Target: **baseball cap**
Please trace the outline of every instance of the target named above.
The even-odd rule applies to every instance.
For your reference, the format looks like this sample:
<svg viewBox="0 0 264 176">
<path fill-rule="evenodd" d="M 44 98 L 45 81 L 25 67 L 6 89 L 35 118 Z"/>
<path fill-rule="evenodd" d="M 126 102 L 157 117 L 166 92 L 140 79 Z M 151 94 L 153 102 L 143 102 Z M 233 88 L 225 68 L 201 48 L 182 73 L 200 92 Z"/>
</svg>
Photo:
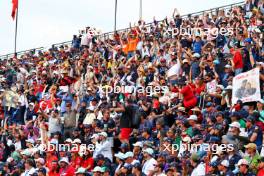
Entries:
<svg viewBox="0 0 264 176">
<path fill-rule="evenodd" d="M 59 162 L 59 163 L 64 162 L 68 164 L 69 164 L 69 161 L 67 157 L 62 157 Z"/>
<path fill-rule="evenodd" d="M 191 138 L 188 136 L 185 137 L 181 140 L 184 142 L 190 143 L 191 142 Z"/>
<path fill-rule="evenodd" d="M 251 38 L 246 38 L 244 41 L 244 42 L 251 43 L 252 42 Z"/>
<path fill-rule="evenodd" d="M 130 152 L 126 152 L 124 156 L 125 158 L 125 159 L 130 157 L 134 157 L 134 156 L 133 152 L 129 151 Z"/>
<path fill-rule="evenodd" d="M 102 168 L 98 166 L 97 166 L 91 171 L 94 172 L 104 172 Z"/>
<path fill-rule="evenodd" d="M 154 154 L 154 152 L 152 148 L 148 148 L 142 151 L 145 153 L 149 153 L 147 154 L 152 155 Z"/>
<path fill-rule="evenodd" d="M 46 174 L 47 170 L 46 169 L 42 167 L 43 168 L 39 168 L 38 171 L 39 172 L 44 173 L 42 174 Z"/>
<path fill-rule="evenodd" d="M 125 168 L 129 170 L 132 169 L 133 166 L 131 164 L 125 163 L 124 165 L 124 169 Z"/>
<path fill-rule="evenodd" d="M 91 137 L 91 139 L 96 138 L 98 138 L 98 134 L 93 134 Z"/>
<path fill-rule="evenodd" d="M 139 141 L 133 144 L 134 147 L 141 147 L 142 148 L 143 147 L 143 143 Z"/>
<path fill-rule="evenodd" d="M 120 147 L 122 149 L 128 148 L 128 144 L 126 143 L 122 143 Z"/>
<path fill-rule="evenodd" d="M 29 150 L 25 149 L 25 150 L 21 152 L 21 154 L 27 156 L 31 156 L 31 152 Z"/>
<path fill-rule="evenodd" d="M 192 56 L 192 57 L 199 58 L 200 58 L 200 54 L 198 53 L 194 53 Z"/>
<path fill-rule="evenodd" d="M 221 141 L 220 140 L 220 138 L 215 136 L 211 136 L 208 141 L 209 143 L 213 143 Z"/>
<path fill-rule="evenodd" d="M 72 143 L 73 142 L 71 138 L 68 138 L 64 141 L 68 143 Z"/>
<path fill-rule="evenodd" d="M 103 160 L 104 158 L 105 157 L 101 154 L 99 154 L 96 156 L 96 160 Z"/>
<path fill-rule="evenodd" d="M 255 143 L 250 143 L 244 146 L 247 150 L 249 148 L 252 149 L 256 149 L 257 147 Z"/>
<path fill-rule="evenodd" d="M 198 117 L 196 115 L 192 115 L 186 120 L 192 120 L 197 121 Z"/>
<path fill-rule="evenodd" d="M 211 107 L 213 105 L 212 102 L 207 102 L 206 105 L 206 107 Z"/>
<path fill-rule="evenodd" d="M 85 174 L 86 173 L 86 169 L 82 167 L 78 168 L 78 170 L 74 173 L 77 174 Z"/>
<path fill-rule="evenodd" d="M 45 160 L 43 158 L 42 158 L 35 159 L 35 162 L 38 162 L 42 164 L 45 164 Z"/>
<path fill-rule="evenodd" d="M 124 153 L 120 152 L 114 155 L 115 157 L 120 159 L 123 160 L 126 158 Z"/>
<path fill-rule="evenodd" d="M 227 90 L 232 90 L 232 86 L 230 85 L 229 85 L 224 89 Z"/>
<path fill-rule="evenodd" d="M 106 132 L 102 132 L 98 134 L 100 135 L 98 136 L 102 136 L 107 137 L 107 133 Z"/>
<path fill-rule="evenodd" d="M 217 87 L 218 87 L 222 90 L 224 90 L 224 86 L 222 85 L 217 85 Z"/>
<path fill-rule="evenodd" d="M 238 122 L 232 122 L 229 126 L 231 127 L 240 128 L 240 123 Z"/>
<path fill-rule="evenodd" d="M 248 161 L 245 159 L 240 159 L 238 162 L 237 166 L 238 164 L 238 166 L 243 165 L 249 165 Z"/>
<path fill-rule="evenodd" d="M 80 139 L 76 138 L 78 139 L 74 139 L 72 143 L 77 143 L 81 144 L 82 143 Z"/>
<path fill-rule="evenodd" d="M 33 139 L 27 139 L 26 142 L 29 143 L 34 144 L 35 143 Z"/>
<path fill-rule="evenodd" d="M 255 117 L 254 117 L 250 115 L 246 118 L 246 121 L 249 121 L 253 123 L 255 122 Z"/>
<path fill-rule="evenodd" d="M 232 112 L 230 116 L 233 117 L 238 117 L 239 118 L 240 117 L 240 113 L 238 112 Z"/>
<path fill-rule="evenodd" d="M 224 68 L 232 68 L 232 66 L 228 64 L 224 66 L 226 67 Z"/>
</svg>

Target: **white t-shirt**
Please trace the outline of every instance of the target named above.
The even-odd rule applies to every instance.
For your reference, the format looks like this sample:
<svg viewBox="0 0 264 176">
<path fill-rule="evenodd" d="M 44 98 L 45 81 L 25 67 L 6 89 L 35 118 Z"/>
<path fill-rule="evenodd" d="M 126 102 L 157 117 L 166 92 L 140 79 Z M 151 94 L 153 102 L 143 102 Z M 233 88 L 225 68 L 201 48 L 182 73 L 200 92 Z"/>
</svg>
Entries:
<svg viewBox="0 0 264 176">
<path fill-rule="evenodd" d="M 30 176 L 34 174 L 35 172 L 35 168 L 31 168 L 30 170 L 26 170 L 25 172 L 20 175 L 22 176 Z"/>
<path fill-rule="evenodd" d="M 143 173 L 147 175 L 149 175 L 150 171 L 154 171 L 155 166 L 157 163 L 157 161 L 153 158 L 152 158 L 148 160 L 144 163 L 142 170 Z"/>
<path fill-rule="evenodd" d="M 200 163 L 196 168 L 195 167 L 192 173 L 191 176 L 205 176 L 205 164 L 204 163 Z"/>
</svg>

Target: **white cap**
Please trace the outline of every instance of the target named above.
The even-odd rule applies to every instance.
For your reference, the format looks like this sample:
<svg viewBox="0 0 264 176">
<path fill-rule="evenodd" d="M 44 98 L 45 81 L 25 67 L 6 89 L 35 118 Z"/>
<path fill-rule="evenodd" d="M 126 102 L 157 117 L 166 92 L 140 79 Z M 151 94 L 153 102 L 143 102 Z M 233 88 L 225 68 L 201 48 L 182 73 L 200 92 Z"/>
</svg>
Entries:
<svg viewBox="0 0 264 176">
<path fill-rule="evenodd" d="M 192 57 L 200 58 L 200 54 L 198 53 L 194 53 Z"/>
<path fill-rule="evenodd" d="M 224 90 L 224 86 L 222 85 L 217 85 L 217 87 L 218 87 L 222 90 Z"/>
<path fill-rule="evenodd" d="M 141 147 L 142 148 L 143 147 L 143 143 L 139 141 L 133 144 L 134 147 Z"/>
<path fill-rule="evenodd" d="M 178 95 L 177 93 L 173 93 L 170 95 L 170 99 L 173 99 L 179 96 Z"/>
<path fill-rule="evenodd" d="M 25 150 L 21 152 L 22 155 L 31 156 L 31 152 L 29 150 L 25 149 Z"/>
<path fill-rule="evenodd" d="M 81 144 L 82 143 L 80 139 L 76 138 L 78 139 L 74 139 L 72 143 L 77 143 Z"/>
<path fill-rule="evenodd" d="M 154 153 L 153 149 L 152 148 L 148 148 L 142 151 L 149 154 L 149 155 L 153 155 Z"/>
<path fill-rule="evenodd" d="M 183 138 L 182 141 L 188 143 L 192 142 L 191 141 L 191 138 L 188 136 L 187 136 Z"/>
<path fill-rule="evenodd" d="M 237 165 L 239 166 L 243 164 L 245 165 L 249 165 L 248 161 L 245 159 L 241 159 L 239 160 Z"/>
<path fill-rule="evenodd" d="M 98 166 L 97 166 L 91 171 L 94 172 L 104 172 L 102 168 Z"/>
<path fill-rule="evenodd" d="M 49 143 L 52 144 L 53 144 L 57 145 L 58 143 L 58 139 L 52 138 Z"/>
<path fill-rule="evenodd" d="M 86 169 L 82 167 L 78 168 L 78 170 L 74 173 L 77 174 L 85 174 L 86 173 Z"/>
<path fill-rule="evenodd" d="M 33 144 L 35 143 L 33 139 L 27 139 L 26 142 Z"/>
<path fill-rule="evenodd" d="M 186 120 L 193 120 L 197 121 L 198 117 L 196 115 L 192 115 Z"/>
<path fill-rule="evenodd" d="M 226 67 L 224 68 L 232 68 L 232 66 L 228 64 L 224 66 Z"/>
<path fill-rule="evenodd" d="M 102 132 L 98 134 L 101 136 L 107 137 L 108 136 L 106 132 Z"/>
<path fill-rule="evenodd" d="M 231 127 L 240 128 L 240 123 L 238 122 L 232 122 L 229 126 Z"/>
<path fill-rule="evenodd" d="M 15 160 L 11 157 L 9 157 L 9 159 L 8 157 L 6 161 L 9 163 L 10 163 Z"/>
<path fill-rule="evenodd" d="M 71 138 L 68 138 L 64 141 L 68 143 L 72 143 L 73 142 Z"/>
<path fill-rule="evenodd" d="M 95 109 L 95 107 L 94 106 L 90 106 L 86 108 L 89 110 L 92 111 L 96 110 Z"/>
<path fill-rule="evenodd" d="M 69 164 L 69 161 L 67 157 L 62 157 L 59 162 L 59 163 L 64 162 L 68 164 Z"/>
<path fill-rule="evenodd" d="M 42 165 L 45 164 L 45 160 L 43 158 L 42 158 L 35 159 L 35 162 L 40 162 Z"/>
<path fill-rule="evenodd" d="M 229 85 L 224 89 L 228 90 L 232 90 L 232 86 L 230 85 Z"/>
<path fill-rule="evenodd" d="M 129 151 L 130 152 L 126 152 L 124 157 L 126 158 L 130 157 L 134 157 L 134 156 L 133 152 Z"/>
<path fill-rule="evenodd" d="M 262 99 L 258 100 L 258 102 L 261 102 L 259 103 L 264 104 L 264 100 Z"/>
<path fill-rule="evenodd" d="M 91 137 L 91 139 L 96 138 L 98 138 L 98 134 L 93 134 Z"/>
<path fill-rule="evenodd" d="M 229 161 L 227 160 L 223 160 L 221 163 L 221 165 L 226 166 L 224 167 L 229 167 Z"/>
<path fill-rule="evenodd" d="M 32 102 L 30 103 L 29 104 L 29 105 L 34 106 L 34 103 Z"/>
<path fill-rule="evenodd" d="M 124 153 L 120 152 L 114 155 L 115 157 L 120 159 L 123 160 L 126 158 Z"/>
</svg>

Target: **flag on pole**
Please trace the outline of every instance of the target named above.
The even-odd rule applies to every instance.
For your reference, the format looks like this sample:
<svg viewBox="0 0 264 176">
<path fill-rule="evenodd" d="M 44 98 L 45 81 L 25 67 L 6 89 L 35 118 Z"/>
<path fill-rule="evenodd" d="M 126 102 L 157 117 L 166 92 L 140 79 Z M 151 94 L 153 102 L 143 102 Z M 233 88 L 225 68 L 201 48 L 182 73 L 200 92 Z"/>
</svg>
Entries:
<svg viewBox="0 0 264 176">
<path fill-rule="evenodd" d="M 12 15 L 13 21 L 15 19 L 18 6 L 18 0 L 12 0 L 13 8 L 12 7 L 12 12 L 11 17 Z"/>
</svg>

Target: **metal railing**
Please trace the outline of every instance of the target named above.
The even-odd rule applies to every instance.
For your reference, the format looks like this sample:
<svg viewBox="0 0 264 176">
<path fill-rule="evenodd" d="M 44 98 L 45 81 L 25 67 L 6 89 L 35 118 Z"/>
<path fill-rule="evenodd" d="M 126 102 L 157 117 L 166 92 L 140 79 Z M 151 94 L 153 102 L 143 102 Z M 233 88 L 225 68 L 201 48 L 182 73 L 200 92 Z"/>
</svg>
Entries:
<svg viewBox="0 0 264 176">
<path fill-rule="evenodd" d="M 234 7 L 243 5 L 246 3 L 244 1 L 236 3 L 235 3 L 223 6 L 213 8 L 206 10 L 201 11 L 188 14 L 183 15 L 180 17 L 184 19 L 190 16 L 197 16 L 201 15 L 205 13 L 213 14 L 214 13 L 218 13 L 218 11 L 223 10 L 229 10 L 233 8 Z M 26 53 L 31 51 L 34 50 L 37 52 L 38 51 L 42 51 L 46 48 L 42 47 L 38 47 L 40 48 L 36 48 L 22 51 L 18 52 L 17 53 L 17 57 L 19 57 L 22 55 L 26 54 Z M 14 53 L 9 53 L 11 54 L 2 55 L 0 56 L 0 60 L 8 59 L 14 57 Z M 99 35 L 100 38 L 104 38 L 104 39 L 109 37 L 110 36 L 114 34 L 114 31 L 109 32 L 105 33 Z M 57 43 L 52 45 L 52 46 L 57 47 L 61 45 L 70 45 L 72 41 L 65 41 L 67 42 Z M 124 28 L 126 29 L 122 29 L 115 31 L 118 32 L 126 32 L 130 30 L 130 28 Z M 151 22 L 146 24 L 145 23 L 145 27 L 149 27 L 149 26 L 153 25 L 153 22 Z M 161 21 L 157 21 L 158 23 L 164 20 L 159 20 Z"/>
</svg>

